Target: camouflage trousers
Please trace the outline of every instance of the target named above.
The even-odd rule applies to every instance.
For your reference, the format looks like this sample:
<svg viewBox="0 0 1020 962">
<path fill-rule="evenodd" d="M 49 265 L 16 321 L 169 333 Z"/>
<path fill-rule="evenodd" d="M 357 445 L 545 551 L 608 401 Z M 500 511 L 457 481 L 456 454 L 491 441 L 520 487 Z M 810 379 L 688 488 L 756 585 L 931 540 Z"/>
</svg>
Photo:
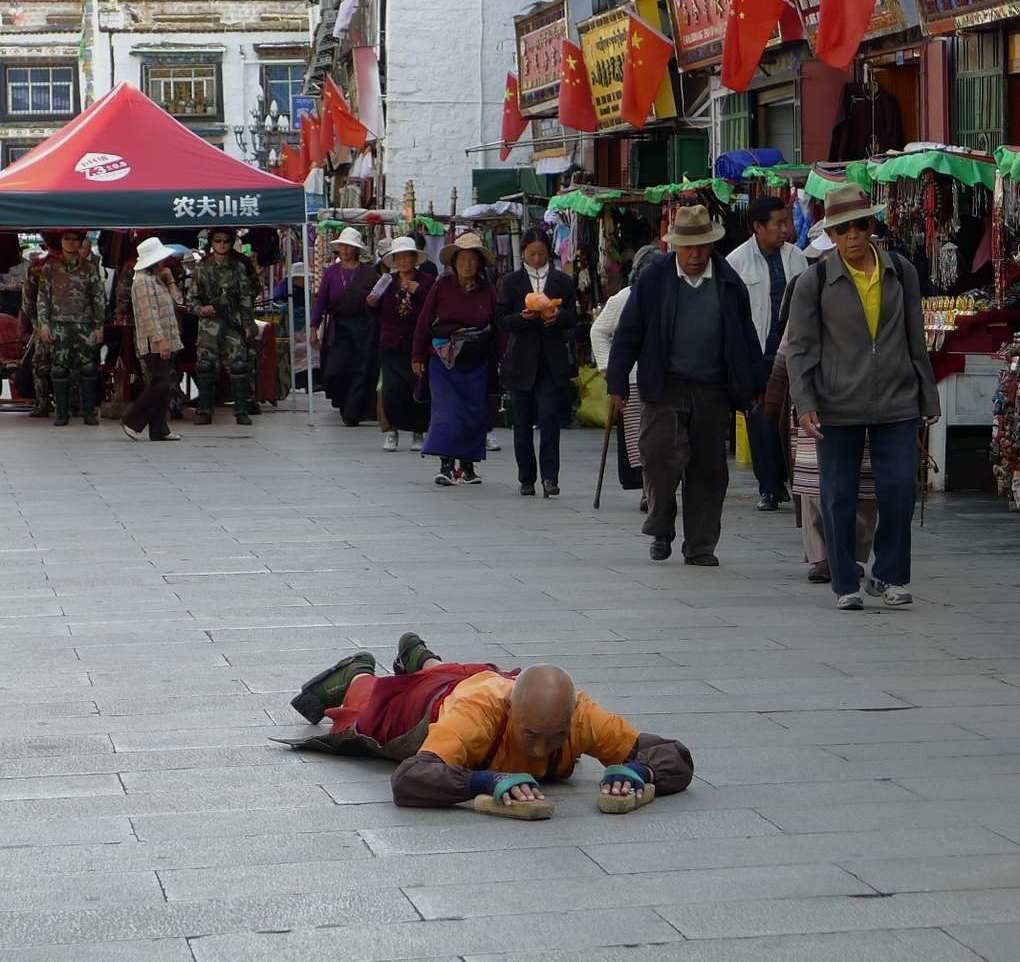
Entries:
<svg viewBox="0 0 1020 962">
<path fill-rule="evenodd" d="M 57 323 L 52 326 L 53 342 L 50 346 L 52 350 L 51 375 L 60 372 L 75 379 L 81 376 L 83 369 L 90 368 L 86 375 L 93 377 L 97 375 L 97 347 L 95 343 L 94 330 L 90 325 L 71 323 Z"/>
<path fill-rule="evenodd" d="M 221 364 L 229 373 L 236 374 L 244 373 L 252 377 L 257 364 L 257 347 L 254 330 L 243 332 L 228 326 L 221 341 L 218 339 L 219 323 L 216 318 L 200 318 L 198 326 L 197 348 L 197 371 L 205 370 L 218 373 Z"/>
<path fill-rule="evenodd" d="M 32 366 L 35 400 L 36 408 L 42 408 L 49 404 L 52 392 L 51 375 L 53 348 L 51 343 L 43 342 L 36 333 L 34 340 Z"/>
</svg>

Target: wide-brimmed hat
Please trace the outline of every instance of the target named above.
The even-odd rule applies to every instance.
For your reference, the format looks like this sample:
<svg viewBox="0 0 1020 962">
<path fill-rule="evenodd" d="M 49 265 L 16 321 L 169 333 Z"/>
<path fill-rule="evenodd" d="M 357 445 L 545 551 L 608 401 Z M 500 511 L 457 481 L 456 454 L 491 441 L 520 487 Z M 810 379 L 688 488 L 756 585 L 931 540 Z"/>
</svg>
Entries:
<svg viewBox="0 0 1020 962">
<path fill-rule="evenodd" d="M 295 262 L 291 264 L 290 275 L 293 279 L 299 277 L 304 278 L 307 274 L 305 262 Z"/>
<path fill-rule="evenodd" d="M 819 257 L 835 248 L 835 243 L 824 231 L 820 231 L 804 251 L 806 257 L 810 258 L 815 257 Z"/>
<path fill-rule="evenodd" d="M 359 231 L 352 227 L 346 227 L 338 237 L 330 242 L 330 247 L 335 248 L 344 245 L 354 247 L 362 251 L 368 250 Z"/>
<path fill-rule="evenodd" d="M 391 269 L 394 267 L 394 259 L 397 254 L 406 253 L 410 253 L 416 255 L 418 265 L 423 264 L 427 256 L 424 251 L 418 250 L 416 243 L 413 237 L 407 236 L 401 236 L 394 240 L 390 249 L 382 258 L 384 264 Z"/>
<path fill-rule="evenodd" d="M 827 230 L 842 224 L 861 218 L 873 217 L 886 209 L 885 204 L 874 204 L 863 188 L 856 184 L 849 183 L 831 189 L 825 199 L 825 217 L 819 225 L 822 230 Z"/>
<path fill-rule="evenodd" d="M 703 204 L 680 208 L 665 240 L 669 248 L 696 246 L 714 243 L 725 237 L 725 228 L 711 219 L 708 209 Z"/>
<path fill-rule="evenodd" d="M 477 251 L 490 266 L 494 264 L 496 259 L 492 251 L 485 247 L 484 243 L 479 235 L 473 232 L 467 232 L 458 237 L 453 243 L 442 248 L 440 255 L 440 260 L 443 265 L 448 267 L 452 266 L 455 257 L 462 251 Z"/>
<path fill-rule="evenodd" d="M 166 259 L 177 256 L 176 252 L 170 247 L 165 245 L 156 237 L 151 237 L 140 242 L 137 247 L 138 257 L 135 267 L 136 271 L 144 270 Z"/>
</svg>

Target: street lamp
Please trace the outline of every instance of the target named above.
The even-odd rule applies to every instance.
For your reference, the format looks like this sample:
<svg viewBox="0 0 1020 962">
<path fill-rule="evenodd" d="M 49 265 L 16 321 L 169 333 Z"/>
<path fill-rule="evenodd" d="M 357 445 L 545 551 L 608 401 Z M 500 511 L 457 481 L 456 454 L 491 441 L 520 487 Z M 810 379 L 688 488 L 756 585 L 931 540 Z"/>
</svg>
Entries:
<svg viewBox="0 0 1020 962">
<path fill-rule="evenodd" d="M 270 102 L 267 110 L 265 106 L 265 94 L 260 86 L 257 104 L 249 113 L 250 121 L 247 125 L 235 125 L 233 131 L 238 148 L 255 165 L 263 169 L 275 167 L 279 162 L 284 145 L 291 142 L 292 129 L 288 115 L 280 111 L 279 105 L 275 99 Z"/>
</svg>

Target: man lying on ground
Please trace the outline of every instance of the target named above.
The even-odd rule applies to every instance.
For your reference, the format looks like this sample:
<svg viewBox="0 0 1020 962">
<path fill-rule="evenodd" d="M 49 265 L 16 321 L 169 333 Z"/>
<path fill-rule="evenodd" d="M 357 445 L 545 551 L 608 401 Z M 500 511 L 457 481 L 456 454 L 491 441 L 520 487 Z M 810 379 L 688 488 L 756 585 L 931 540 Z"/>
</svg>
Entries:
<svg viewBox="0 0 1020 962">
<path fill-rule="evenodd" d="M 383 757 L 400 763 L 391 780 L 394 802 L 402 806 L 444 807 L 488 794 L 505 804 L 543 799 L 538 779 L 569 779 L 581 755 L 591 755 L 607 768 L 600 789 L 603 794 L 642 796 L 646 786 L 654 785 L 657 796 L 683 791 L 694 777 L 692 753 L 679 741 L 639 732 L 623 718 L 608 712 L 575 688 L 568 674 L 555 666 L 541 665 L 505 672 L 491 664 L 444 664 L 417 634 L 409 633 L 400 638 L 393 677 L 375 677 L 375 659 L 369 651 L 356 653 L 309 680 L 290 704 L 313 725 L 327 715 L 334 721 L 330 734 L 286 743 L 293 746 L 346 755 Z"/>
</svg>

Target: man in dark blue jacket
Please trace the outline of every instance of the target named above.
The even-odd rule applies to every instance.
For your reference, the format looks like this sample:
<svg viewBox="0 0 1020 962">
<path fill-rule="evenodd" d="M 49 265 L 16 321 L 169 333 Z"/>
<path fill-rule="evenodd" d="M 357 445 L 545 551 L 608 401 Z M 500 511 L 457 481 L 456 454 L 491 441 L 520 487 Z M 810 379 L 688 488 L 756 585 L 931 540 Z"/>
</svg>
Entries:
<svg viewBox="0 0 1020 962">
<path fill-rule="evenodd" d="M 748 292 L 737 274 L 713 248 L 724 235 L 723 227 L 713 223 L 705 206 L 681 208 L 666 241 L 672 252 L 644 271 L 624 310 L 613 343 L 607 375 L 609 391 L 617 409 L 627 397 L 629 372 L 638 363 L 638 386 L 643 403 L 640 445 L 649 509 L 642 531 L 654 538 L 650 553 L 655 562 L 669 559 L 676 534 L 677 492 L 683 482 L 684 563 L 712 567 L 719 565 L 715 552 L 721 530 L 721 515 L 728 483 L 727 447 L 732 409 L 747 411 L 763 394 L 766 378 L 760 343 L 753 323 Z"/>
</svg>

